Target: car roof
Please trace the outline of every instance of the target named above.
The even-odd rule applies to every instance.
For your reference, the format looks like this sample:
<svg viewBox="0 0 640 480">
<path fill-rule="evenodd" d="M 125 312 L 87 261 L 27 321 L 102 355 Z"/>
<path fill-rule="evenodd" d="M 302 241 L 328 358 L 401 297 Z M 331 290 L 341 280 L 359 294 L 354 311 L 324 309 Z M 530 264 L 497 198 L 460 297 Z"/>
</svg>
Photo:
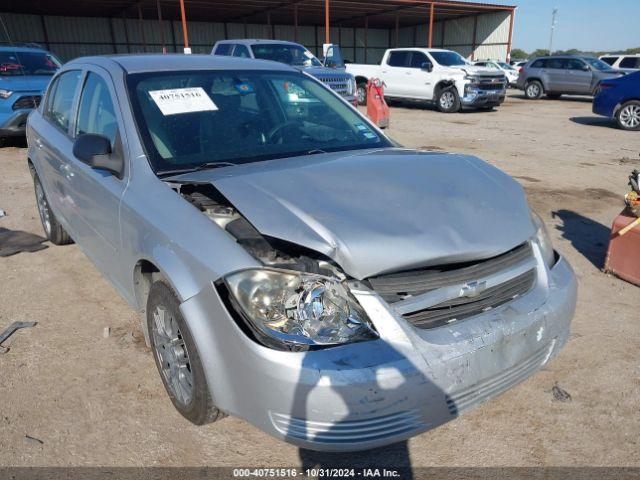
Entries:
<svg viewBox="0 0 640 480">
<path fill-rule="evenodd" d="M 6 45 L 1 45 L 0 47 L 0 51 L 23 52 L 31 52 L 50 53 L 45 50 L 46 49 L 35 47 L 18 46 Z"/>
<path fill-rule="evenodd" d="M 191 70 L 261 70 L 298 71 L 292 67 L 278 62 L 203 54 L 127 54 L 123 55 L 114 55 L 81 57 L 73 60 L 66 65 L 92 64 L 108 69 L 119 68 L 127 73 L 157 72 Z"/>
<path fill-rule="evenodd" d="M 297 46 L 301 46 L 301 44 L 294 42 L 282 40 L 266 39 L 230 39 L 228 40 L 221 40 L 215 43 L 218 44 L 230 44 L 228 43 L 237 44 L 251 45 L 260 44 L 284 44 Z"/>
</svg>

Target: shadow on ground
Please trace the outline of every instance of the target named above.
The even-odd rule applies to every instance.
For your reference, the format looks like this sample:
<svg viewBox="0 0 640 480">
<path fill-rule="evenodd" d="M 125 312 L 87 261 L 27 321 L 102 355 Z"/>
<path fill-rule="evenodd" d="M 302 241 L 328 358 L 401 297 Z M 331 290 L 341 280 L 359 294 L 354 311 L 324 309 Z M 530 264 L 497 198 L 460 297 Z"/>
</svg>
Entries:
<svg viewBox="0 0 640 480">
<path fill-rule="evenodd" d="M 26 148 L 27 144 L 26 137 L 8 137 L 6 138 L 0 138 L 0 148 L 11 147 Z"/>
<path fill-rule="evenodd" d="M 562 233 L 562 237 L 570 241 L 573 247 L 598 269 L 603 268 L 606 251 L 610 236 L 610 228 L 594 220 L 584 216 L 574 211 L 562 209 L 552 212 L 552 217 L 561 219 L 562 223 L 556 227 Z"/>
<path fill-rule="evenodd" d="M 586 116 L 582 117 L 571 117 L 569 121 L 582 125 L 590 126 L 605 127 L 610 128 L 615 127 L 615 123 L 612 122 L 611 119 L 605 117 Z"/>
</svg>

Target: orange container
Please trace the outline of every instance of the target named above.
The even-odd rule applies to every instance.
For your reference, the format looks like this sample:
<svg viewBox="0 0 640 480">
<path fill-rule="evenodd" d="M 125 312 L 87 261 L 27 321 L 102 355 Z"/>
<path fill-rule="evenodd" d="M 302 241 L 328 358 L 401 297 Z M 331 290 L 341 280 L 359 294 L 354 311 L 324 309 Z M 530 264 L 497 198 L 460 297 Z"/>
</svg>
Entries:
<svg viewBox="0 0 640 480">
<path fill-rule="evenodd" d="M 367 115 L 379 128 L 385 128 L 389 126 L 390 118 L 388 105 L 386 103 L 384 97 L 384 85 L 380 79 L 374 78 L 369 80 L 367 87 Z"/>
<path fill-rule="evenodd" d="M 605 265 L 605 272 L 613 274 L 629 282 L 640 286 L 640 225 L 635 226 L 625 234 L 621 236 L 617 233 L 622 229 L 636 220 L 637 217 L 633 215 L 626 208 L 614 219 Z"/>
</svg>

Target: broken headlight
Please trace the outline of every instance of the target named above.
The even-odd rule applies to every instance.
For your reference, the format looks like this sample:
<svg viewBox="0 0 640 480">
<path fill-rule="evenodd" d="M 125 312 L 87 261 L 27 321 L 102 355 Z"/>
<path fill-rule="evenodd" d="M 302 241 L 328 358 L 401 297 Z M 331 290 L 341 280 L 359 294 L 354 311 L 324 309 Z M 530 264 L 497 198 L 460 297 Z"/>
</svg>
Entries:
<svg viewBox="0 0 640 480">
<path fill-rule="evenodd" d="M 225 282 L 233 299 L 252 328 L 271 345 L 276 344 L 289 348 L 298 346 L 335 345 L 376 338 L 377 334 L 364 311 L 353 297 L 339 280 L 323 276 L 292 271 L 264 269 L 250 269 L 231 274 L 225 278 Z"/>
<path fill-rule="evenodd" d="M 555 254 L 552 243 L 544 222 L 539 215 L 532 211 L 532 219 L 536 229 L 535 240 L 539 247 L 543 258 L 548 268 L 551 269 L 555 263 Z"/>
</svg>

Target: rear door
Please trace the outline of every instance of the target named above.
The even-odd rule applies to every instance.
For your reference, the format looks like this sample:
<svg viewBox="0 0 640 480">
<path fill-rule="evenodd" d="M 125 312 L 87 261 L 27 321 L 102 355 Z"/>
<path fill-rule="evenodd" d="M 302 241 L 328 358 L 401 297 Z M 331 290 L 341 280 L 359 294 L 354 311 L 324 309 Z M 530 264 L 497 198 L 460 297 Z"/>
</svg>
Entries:
<svg viewBox="0 0 640 480">
<path fill-rule="evenodd" d="M 128 178 L 128 169 L 125 162 L 125 171 L 122 179 L 109 172 L 92 168 L 83 161 L 72 155 L 68 160 L 70 173 L 74 176 L 74 188 L 70 193 L 77 212 L 79 226 L 76 241 L 104 274 L 121 288 L 128 273 L 117 270 L 119 263 L 114 261 L 121 249 L 119 214 L 120 200 L 126 187 Z M 74 138 L 87 133 L 103 135 L 108 138 L 111 144 L 112 155 L 119 155 L 126 159 L 126 136 L 111 79 L 108 73 L 100 68 L 92 66 L 84 75 L 78 103 L 77 114 L 72 130 Z"/>
<path fill-rule="evenodd" d="M 411 57 L 411 51 L 405 50 L 396 50 L 389 52 L 386 65 L 382 65 L 381 70 L 381 78 L 385 83 L 385 94 L 389 96 L 396 96 L 401 97 L 405 96 L 407 78 L 411 72 L 409 65 Z"/>
<path fill-rule="evenodd" d="M 566 65 L 565 59 L 559 58 L 550 58 L 546 60 L 545 68 L 546 84 L 546 90 L 553 92 L 565 92 L 567 87 L 566 82 L 567 81 L 565 69 Z"/>
<path fill-rule="evenodd" d="M 72 188 L 73 179 L 68 169 L 67 159 L 72 156 L 73 142 L 70 132 L 71 120 L 75 105 L 82 71 L 78 69 L 64 71 L 54 78 L 48 91 L 43 109 L 43 121 L 34 129 L 33 140 L 38 157 L 37 162 L 41 169 L 39 175 L 47 196 L 47 200 L 58 218 L 69 234 L 75 239 L 75 226 L 76 208 L 69 194 Z"/>
<path fill-rule="evenodd" d="M 565 92 L 569 93 L 584 94 L 592 94 L 593 75 L 592 71 L 583 60 L 576 58 L 570 58 L 566 60 L 566 75 L 567 79 Z"/>
</svg>

